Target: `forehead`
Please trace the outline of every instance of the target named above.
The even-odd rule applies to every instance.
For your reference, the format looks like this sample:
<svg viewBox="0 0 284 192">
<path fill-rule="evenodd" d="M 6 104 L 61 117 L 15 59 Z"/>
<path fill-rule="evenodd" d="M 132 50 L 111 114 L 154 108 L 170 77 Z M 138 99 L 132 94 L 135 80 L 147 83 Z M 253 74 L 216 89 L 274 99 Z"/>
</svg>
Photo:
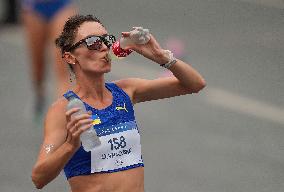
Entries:
<svg viewBox="0 0 284 192">
<path fill-rule="evenodd" d="M 100 35 L 107 34 L 107 32 L 106 30 L 100 23 L 96 22 L 84 22 L 78 29 L 76 38 L 75 39 L 75 40 L 79 40 L 84 38 L 90 35 Z"/>
</svg>

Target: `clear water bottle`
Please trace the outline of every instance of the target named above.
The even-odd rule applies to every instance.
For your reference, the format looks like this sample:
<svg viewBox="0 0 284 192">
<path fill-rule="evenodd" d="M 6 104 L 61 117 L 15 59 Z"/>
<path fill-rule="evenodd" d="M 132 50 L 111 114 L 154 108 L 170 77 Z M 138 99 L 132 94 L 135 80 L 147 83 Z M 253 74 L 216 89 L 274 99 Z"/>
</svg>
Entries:
<svg viewBox="0 0 284 192">
<path fill-rule="evenodd" d="M 99 137 L 97 135 L 96 130 L 92 127 L 80 134 L 80 140 L 81 138 L 82 145 L 85 151 L 90 151 L 95 147 L 101 144 L 100 141 Z M 72 115 L 71 118 L 73 118 L 76 116 L 87 113 L 84 103 L 79 99 L 73 96 L 67 96 L 67 98 L 69 101 L 68 105 L 67 106 L 67 110 L 69 110 L 73 108 L 79 108 L 80 110 Z"/>
<path fill-rule="evenodd" d="M 131 49 L 126 49 L 127 46 L 134 44 L 147 44 L 150 39 L 150 34 L 148 29 L 144 29 L 143 27 L 133 27 L 135 28 L 131 31 L 130 32 L 130 36 L 128 37 L 122 37 L 112 45 L 111 49 L 108 55 L 108 56 L 110 60 L 118 58 L 121 59 L 126 57 L 133 52 L 132 51 Z"/>
</svg>

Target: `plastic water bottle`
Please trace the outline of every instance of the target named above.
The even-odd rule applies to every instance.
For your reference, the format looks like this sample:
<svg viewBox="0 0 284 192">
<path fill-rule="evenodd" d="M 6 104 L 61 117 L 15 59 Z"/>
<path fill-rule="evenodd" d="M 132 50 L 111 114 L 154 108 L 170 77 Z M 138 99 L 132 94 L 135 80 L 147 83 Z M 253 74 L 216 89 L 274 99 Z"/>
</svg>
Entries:
<svg viewBox="0 0 284 192">
<path fill-rule="evenodd" d="M 150 39 L 150 34 L 148 29 L 144 29 L 143 27 L 133 27 L 135 28 L 131 31 L 130 32 L 130 36 L 128 37 L 122 37 L 112 45 L 111 49 L 108 55 L 110 61 L 111 60 L 117 58 L 121 59 L 126 57 L 127 56 L 132 53 L 132 50 L 130 49 L 126 49 L 127 46 L 134 44 L 147 44 Z"/>
<path fill-rule="evenodd" d="M 90 151 L 95 147 L 101 144 L 99 137 L 97 135 L 96 130 L 92 127 L 80 134 L 80 140 L 81 138 L 82 145 L 85 151 Z M 67 110 L 69 110 L 73 108 L 79 108 L 80 110 L 72 115 L 71 118 L 73 118 L 76 116 L 87 113 L 84 103 L 79 99 L 73 96 L 68 97 L 67 95 L 69 102 L 67 106 Z"/>
</svg>

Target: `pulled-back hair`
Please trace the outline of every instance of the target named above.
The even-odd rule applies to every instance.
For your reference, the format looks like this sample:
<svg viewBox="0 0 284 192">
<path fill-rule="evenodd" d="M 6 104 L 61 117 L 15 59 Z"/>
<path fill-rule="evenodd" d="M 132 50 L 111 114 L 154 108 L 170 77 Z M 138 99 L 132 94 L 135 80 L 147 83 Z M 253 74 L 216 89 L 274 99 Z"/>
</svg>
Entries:
<svg viewBox="0 0 284 192">
<path fill-rule="evenodd" d="M 97 22 L 101 24 L 102 26 L 102 24 L 99 19 L 92 15 L 74 15 L 67 20 L 64 26 L 63 30 L 60 35 L 55 41 L 56 46 L 60 48 L 62 53 L 62 54 L 70 49 L 70 47 L 73 45 L 79 26 L 85 22 Z"/>
</svg>

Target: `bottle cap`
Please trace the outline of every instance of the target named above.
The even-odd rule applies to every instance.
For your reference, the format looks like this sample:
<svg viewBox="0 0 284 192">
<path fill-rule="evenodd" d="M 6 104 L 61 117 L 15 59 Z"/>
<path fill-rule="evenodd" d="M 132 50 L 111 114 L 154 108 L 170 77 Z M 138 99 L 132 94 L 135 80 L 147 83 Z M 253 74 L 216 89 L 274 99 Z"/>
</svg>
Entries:
<svg viewBox="0 0 284 192">
<path fill-rule="evenodd" d="M 74 93 L 70 91 L 66 93 L 65 96 L 68 101 L 69 101 L 71 100 L 75 98 L 79 99 L 73 94 Z"/>
<path fill-rule="evenodd" d="M 112 50 L 114 54 L 118 57 L 125 57 L 129 55 L 129 54 L 133 52 L 133 50 L 129 49 L 122 49 L 120 46 L 120 41 L 116 41 L 112 46 Z"/>
</svg>

